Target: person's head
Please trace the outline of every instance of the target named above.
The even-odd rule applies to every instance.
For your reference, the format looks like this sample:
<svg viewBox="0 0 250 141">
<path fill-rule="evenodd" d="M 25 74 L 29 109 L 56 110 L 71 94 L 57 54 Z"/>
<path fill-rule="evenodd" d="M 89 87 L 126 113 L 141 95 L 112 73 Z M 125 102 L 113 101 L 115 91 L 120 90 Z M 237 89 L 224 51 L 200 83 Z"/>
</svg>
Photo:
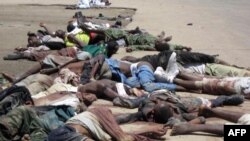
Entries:
<svg viewBox="0 0 250 141">
<path fill-rule="evenodd" d="M 118 43 L 115 41 L 111 41 L 107 43 L 107 48 L 106 46 L 107 52 L 108 59 L 110 57 L 118 51 L 119 47 Z"/>
<path fill-rule="evenodd" d="M 28 45 L 26 46 L 31 47 L 35 47 L 39 46 L 40 42 L 40 41 L 36 34 L 34 33 L 30 33 L 30 32 L 26 35 L 28 35 Z"/>
<path fill-rule="evenodd" d="M 68 24 L 67 28 L 67 32 L 70 32 L 72 31 L 77 27 L 75 26 L 71 23 L 69 24 Z"/>
<path fill-rule="evenodd" d="M 154 107 L 154 108 L 151 112 L 152 115 L 151 115 L 154 121 L 154 122 L 159 123 L 166 123 L 169 119 L 170 118 L 172 117 L 174 112 L 172 108 L 166 103 L 164 102 L 159 102 L 161 103 L 157 103 Z"/>
<path fill-rule="evenodd" d="M 170 48 L 169 44 L 165 41 L 159 40 L 158 39 L 155 43 L 155 49 L 158 51 L 163 51 L 171 49 Z"/>
<path fill-rule="evenodd" d="M 62 39 L 64 39 L 66 33 L 64 32 L 66 31 L 61 30 L 57 30 L 55 33 L 56 36 Z"/>
</svg>

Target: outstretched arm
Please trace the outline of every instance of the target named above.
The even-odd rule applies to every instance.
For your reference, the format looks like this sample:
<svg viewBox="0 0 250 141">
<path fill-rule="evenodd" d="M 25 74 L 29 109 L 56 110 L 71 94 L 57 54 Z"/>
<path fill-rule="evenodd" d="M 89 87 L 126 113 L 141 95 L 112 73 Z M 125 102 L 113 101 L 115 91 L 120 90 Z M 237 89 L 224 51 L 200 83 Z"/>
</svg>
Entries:
<svg viewBox="0 0 250 141">
<path fill-rule="evenodd" d="M 116 120 L 118 124 L 120 124 L 125 123 L 138 121 L 141 117 L 142 119 L 142 113 L 140 112 L 136 112 L 138 113 L 123 114 L 116 117 Z"/>
<path fill-rule="evenodd" d="M 131 56 L 126 56 L 120 59 L 123 61 L 128 61 L 134 63 L 141 61 L 140 60 L 140 58 L 138 58 Z"/>
<path fill-rule="evenodd" d="M 87 45 L 82 41 L 76 38 L 73 34 L 70 34 L 67 36 L 69 40 L 76 44 L 79 49 L 83 49 L 81 48 Z"/>
<path fill-rule="evenodd" d="M 42 27 L 47 31 L 50 36 L 55 37 L 56 36 L 51 29 L 46 26 L 46 24 L 41 22 L 40 25 L 40 27 Z"/>
<path fill-rule="evenodd" d="M 90 79 L 94 79 L 95 76 L 97 71 L 103 64 L 105 60 L 105 56 L 103 55 L 99 55 L 92 59 L 93 61 L 94 66 L 91 71 L 90 75 Z"/>
<path fill-rule="evenodd" d="M 104 31 L 103 30 L 95 29 L 89 29 L 86 25 L 82 24 L 78 26 L 80 27 L 78 28 L 80 28 L 87 33 L 89 33 L 93 32 L 99 34 L 104 34 Z"/>
</svg>

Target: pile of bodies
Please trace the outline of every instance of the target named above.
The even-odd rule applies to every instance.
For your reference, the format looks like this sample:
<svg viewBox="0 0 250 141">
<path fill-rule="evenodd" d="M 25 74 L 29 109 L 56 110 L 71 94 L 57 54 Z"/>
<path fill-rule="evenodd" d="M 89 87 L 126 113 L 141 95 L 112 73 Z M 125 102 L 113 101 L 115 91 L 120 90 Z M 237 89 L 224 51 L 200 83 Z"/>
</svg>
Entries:
<svg viewBox="0 0 250 141">
<path fill-rule="evenodd" d="M 13 85 L 2 90 L 0 96 L 0 112 L 1 116 L 0 125 L 0 140 L 5 141 L 13 140 L 32 141 L 60 141 L 119 140 L 129 141 L 136 140 L 156 140 L 166 134 L 168 128 L 172 128 L 171 135 L 180 135 L 200 131 L 220 135 L 224 134 L 223 125 L 205 124 L 207 117 L 216 117 L 240 124 L 250 124 L 250 115 L 245 113 L 237 113 L 216 109 L 216 107 L 227 105 L 236 106 L 241 104 L 250 97 L 250 71 L 246 69 L 228 63 L 215 56 L 190 51 L 192 48 L 180 45 L 170 44 L 171 36 L 166 36 L 164 32 L 154 36 L 137 27 L 133 30 L 123 30 L 117 27 L 109 28 L 89 22 L 82 16 L 81 12 L 77 12 L 67 26 L 67 32 L 62 30 L 52 31 L 43 22 L 39 25 L 44 29 L 34 33 L 28 33 L 28 45 L 24 48 L 16 48 L 15 52 L 3 57 L 7 60 L 26 59 L 39 62 L 24 73 L 15 76 L 5 73 L 1 75 Z M 114 106 L 129 108 L 138 108 L 138 112 L 134 113 L 114 115 L 105 107 L 88 108 L 97 98 L 112 101 Z M 118 125 L 136 121 L 154 122 L 155 126 L 132 133 L 126 133 Z M 131 56 L 126 56 L 119 60 L 112 57 L 120 48 L 125 48 L 127 52 L 142 50 L 149 51 L 160 51 L 155 55 L 149 55 L 139 58 Z M 174 92 L 178 91 L 200 93 L 198 97 L 181 97 Z M 217 95 L 215 99 L 202 98 L 202 93 Z"/>
</svg>

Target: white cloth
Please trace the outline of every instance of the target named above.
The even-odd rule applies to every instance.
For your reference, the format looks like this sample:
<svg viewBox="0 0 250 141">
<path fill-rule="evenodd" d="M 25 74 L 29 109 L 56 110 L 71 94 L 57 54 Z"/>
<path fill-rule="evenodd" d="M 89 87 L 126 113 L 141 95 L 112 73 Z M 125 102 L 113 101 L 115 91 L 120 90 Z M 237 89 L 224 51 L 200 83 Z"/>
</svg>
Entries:
<svg viewBox="0 0 250 141">
<path fill-rule="evenodd" d="M 235 85 L 236 92 L 239 94 L 242 93 L 240 94 L 249 95 L 250 93 L 250 77 L 241 77 L 240 79 L 236 80 Z"/>
<path fill-rule="evenodd" d="M 83 32 L 83 30 L 77 27 L 75 27 L 72 31 L 67 33 L 67 35 L 72 34 L 76 35 L 77 34 Z"/>
<path fill-rule="evenodd" d="M 78 51 L 76 55 L 77 59 L 83 61 L 88 60 L 92 58 L 92 56 L 89 52 L 83 51 Z"/>
<path fill-rule="evenodd" d="M 89 29 L 106 29 L 110 28 L 110 24 L 109 23 L 105 23 L 101 24 L 101 25 L 90 22 L 87 22 L 83 23 L 87 26 L 88 26 Z"/>
<path fill-rule="evenodd" d="M 32 98 L 37 99 L 51 94 L 56 92 L 65 91 L 73 92 L 77 92 L 77 87 L 72 86 L 72 85 L 62 83 L 59 83 L 52 85 L 48 90 L 44 91 L 32 96 Z"/>
<path fill-rule="evenodd" d="M 132 75 L 135 75 L 137 72 L 137 67 L 139 63 L 133 63 L 132 65 L 131 63 L 130 70 Z"/>
<path fill-rule="evenodd" d="M 189 64 L 182 66 L 184 67 L 184 71 L 186 71 L 190 73 L 191 73 L 205 74 L 205 64 Z"/>
<path fill-rule="evenodd" d="M 98 7 L 104 7 L 105 5 L 105 3 L 103 2 L 100 1 L 102 0 L 79 0 L 77 4 L 78 9 L 79 8 L 83 8 Z"/>
<path fill-rule="evenodd" d="M 54 102 L 50 104 L 55 106 L 59 105 L 67 105 L 72 107 L 76 110 L 80 107 L 79 104 L 80 106 L 80 101 L 76 95 L 74 94 L 67 94 L 69 95 L 65 97 L 61 97 L 56 100 L 52 101 Z"/>
<path fill-rule="evenodd" d="M 80 8 L 90 8 L 90 0 L 79 0 L 77 4 L 77 7 Z"/>
<path fill-rule="evenodd" d="M 250 114 L 243 114 L 245 115 L 241 116 L 237 123 L 243 125 L 250 125 Z"/>
<path fill-rule="evenodd" d="M 111 136 L 105 132 L 99 122 L 97 117 L 92 113 L 87 111 L 84 112 L 79 114 L 69 119 L 66 123 L 67 124 L 79 124 L 84 127 L 88 129 L 91 133 L 91 134 L 95 139 L 103 141 L 111 141 Z"/>
<path fill-rule="evenodd" d="M 77 75 L 73 72 L 68 69 L 68 68 L 64 68 L 60 70 L 59 75 L 58 77 L 54 79 L 54 84 L 58 83 L 62 83 L 69 84 L 73 82 L 71 81 L 78 80 L 80 79 L 78 75 Z"/>
<path fill-rule="evenodd" d="M 203 105 L 207 107 L 211 107 L 212 104 L 210 100 L 200 97 L 197 98 L 201 99 Z"/>
<path fill-rule="evenodd" d="M 154 75 L 156 79 L 156 81 L 161 82 L 168 82 L 172 83 L 173 81 L 173 80 L 179 72 L 178 66 L 176 60 L 176 54 L 177 53 L 173 52 L 170 57 L 168 63 L 166 70 L 165 70 L 161 67 L 157 67 L 154 73 Z"/>
<path fill-rule="evenodd" d="M 63 39 L 62 39 L 58 37 L 53 37 L 49 35 L 46 35 L 42 37 L 41 40 L 43 43 L 46 42 L 57 42 L 64 43 Z"/>
</svg>

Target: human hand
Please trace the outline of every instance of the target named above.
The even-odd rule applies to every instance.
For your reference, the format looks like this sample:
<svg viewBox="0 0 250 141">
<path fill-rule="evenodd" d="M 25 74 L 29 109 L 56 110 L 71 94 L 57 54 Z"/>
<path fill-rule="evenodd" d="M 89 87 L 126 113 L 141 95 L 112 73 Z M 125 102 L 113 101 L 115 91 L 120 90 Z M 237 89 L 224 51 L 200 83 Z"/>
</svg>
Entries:
<svg viewBox="0 0 250 141">
<path fill-rule="evenodd" d="M 31 141 L 31 139 L 29 135 L 30 134 L 26 134 L 22 137 L 21 141 Z"/>
<path fill-rule="evenodd" d="M 41 22 L 39 25 L 41 26 L 39 27 L 45 27 L 46 26 L 45 23 Z"/>
</svg>

